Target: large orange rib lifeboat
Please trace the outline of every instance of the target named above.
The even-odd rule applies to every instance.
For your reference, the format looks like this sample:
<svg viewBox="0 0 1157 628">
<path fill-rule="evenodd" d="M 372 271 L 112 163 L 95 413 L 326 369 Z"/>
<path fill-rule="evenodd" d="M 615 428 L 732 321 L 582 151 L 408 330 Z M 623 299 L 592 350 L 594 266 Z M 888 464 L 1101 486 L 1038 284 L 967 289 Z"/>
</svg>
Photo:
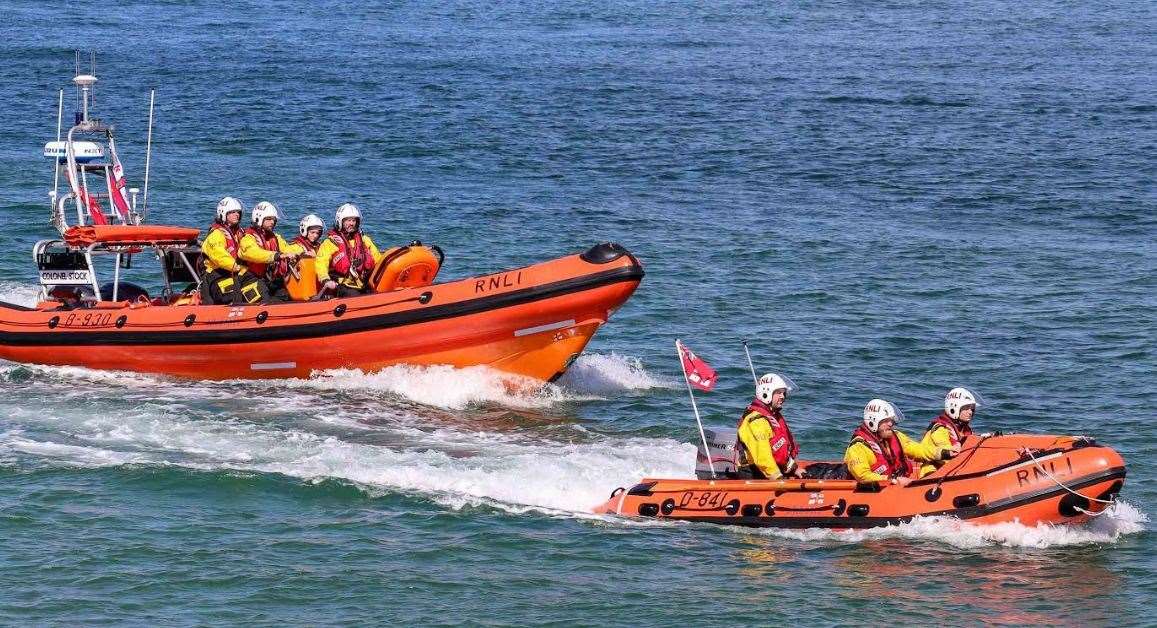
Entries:
<svg viewBox="0 0 1157 628">
<path fill-rule="evenodd" d="M 0 302 L 0 358 L 18 362 L 144 372 L 203 379 L 307 377 L 316 370 L 347 368 L 374 371 L 395 364 L 471 366 L 482 365 L 543 381 L 555 380 L 577 358 L 599 327 L 633 294 L 645 273 L 637 259 L 619 244 L 603 243 L 584 252 L 520 268 L 440 283 L 431 283 L 441 264 L 441 250 L 416 243 L 394 250 L 373 275 L 380 292 L 347 298 L 255 305 L 200 305 L 196 296 L 197 229 L 142 225 L 74 228 L 61 240 L 42 240 L 34 249 L 44 288 L 42 302 L 32 308 Z M 115 256 L 120 267 L 123 257 L 143 251 L 154 252 L 162 261 L 164 286 L 157 297 L 122 281 L 101 285 L 96 280 L 93 256 Z"/>
<path fill-rule="evenodd" d="M 374 371 L 395 364 L 470 366 L 481 365 L 543 381 L 555 379 L 576 359 L 601 325 L 634 293 L 644 275 L 640 262 L 623 247 L 607 242 L 578 254 L 487 275 L 434 283 L 444 259 L 441 249 L 418 242 L 388 250 L 370 276 L 371 294 L 326 300 L 319 292 L 312 264 L 297 264 L 286 284 L 294 301 L 263 304 L 201 305 L 199 229 L 143 223 L 148 210 L 148 176 L 139 207 L 137 189 L 129 187 L 115 147 L 114 127 L 90 116 L 92 87 L 98 79 L 92 73 L 74 76 L 79 106 L 75 125 L 45 145 L 44 155 L 54 162 L 54 187 L 50 193 L 51 222 L 61 237 L 37 242 L 32 251 L 42 288 L 38 305 L 27 307 L 0 302 L 0 358 L 25 363 L 153 373 L 201 379 L 308 377 L 313 371 L 342 368 Z M 134 262 L 153 258 L 160 261 L 160 274 L 149 279 L 147 288 L 124 281 Z"/>
<path fill-rule="evenodd" d="M 980 524 L 1015 522 L 1030 526 L 1042 523 L 1081 523 L 1105 510 L 1116 498 L 1126 478 L 1125 462 L 1117 452 L 1086 437 L 1016 435 L 986 437 L 972 436 L 965 441 L 961 454 L 933 473 L 906 486 L 835 479 L 744 480 L 736 479 L 644 479 L 630 488 L 617 488 L 606 502 L 595 509 L 595 513 L 757 527 L 855 529 L 903 523 L 919 516 L 948 516 Z M 802 462 L 806 476 L 814 464 L 829 470 L 838 463 Z"/>
</svg>

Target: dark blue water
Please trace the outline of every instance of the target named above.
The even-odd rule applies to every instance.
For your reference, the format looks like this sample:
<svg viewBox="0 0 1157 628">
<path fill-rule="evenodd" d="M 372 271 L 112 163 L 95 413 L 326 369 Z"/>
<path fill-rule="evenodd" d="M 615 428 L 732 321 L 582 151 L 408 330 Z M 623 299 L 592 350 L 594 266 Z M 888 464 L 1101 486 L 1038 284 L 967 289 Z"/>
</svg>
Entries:
<svg viewBox="0 0 1157 628">
<path fill-rule="evenodd" d="M 0 247 L 0 299 L 34 301 L 31 244 L 49 235 L 50 164 L 39 151 L 55 134 L 56 92 L 72 77 L 74 48 L 98 52 L 96 112 L 115 123 L 131 184 L 142 184 L 148 89 L 158 89 L 149 221 L 203 226 L 221 195 L 275 201 L 290 219 L 356 201 L 379 244 L 421 239 L 448 250 L 447 279 L 522 265 L 616 239 L 642 258 L 649 276 L 562 382 L 538 395 L 510 394 L 493 372 L 398 367 L 376 375 L 332 371 L 307 382 L 188 383 L 70 369 L 0 365 L 0 620 L 14 624 L 554 623 L 675 624 L 1007 623 L 1146 624 L 1157 587 L 1150 513 L 1155 495 L 1157 288 L 1157 12 L 1151 3 L 553 3 L 347 4 L 335 3 L 7 4 L 0 42 Z M 903 407 L 916 434 L 952 385 L 983 392 L 980 428 L 1092 435 L 1122 451 L 1130 467 L 1121 508 L 1087 527 L 1046 529 L 926 521 L 870 533 L 775 532 L 622 522 L 583 514 L 617 487 L 645 475 L 690 476 L 696 434 L 671 344 L 679 336 L 720 370 L 720 388 L 699 398 L 709 424 L 732 424 L 751 390 L 740 340 L 750 339 L 758 368 L 783 370 L 802 386 L 787 412 L 808 457 L 838 457 L 865 401 L 879 395 Z"/>
</svg>

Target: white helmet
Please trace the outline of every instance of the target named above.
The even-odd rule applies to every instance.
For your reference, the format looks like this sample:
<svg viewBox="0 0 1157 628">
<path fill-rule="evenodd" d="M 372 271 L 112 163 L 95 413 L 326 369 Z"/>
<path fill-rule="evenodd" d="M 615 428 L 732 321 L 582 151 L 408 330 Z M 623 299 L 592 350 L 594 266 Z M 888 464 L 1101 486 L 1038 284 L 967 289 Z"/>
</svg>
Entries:
<svg viewBox="0 0 1157 628">
<path fill-rule="evenodd" d="M 234 212 L 243 213 L 244 209 L 242 203 L 236 198 L 227 196 L 221 199 L 218 203 L 216 209 L 216 218 L 218 222 L 224 224 L 229 213 Z"/>
<path fill-rule="evenodd" d="M 313 227 L 319 227 L 324 230 L 325 225 L 322 219 L 315 214 L 308 214 L 302 218 L 299 224 L 299 232 L 302 237 L 306 237 L 308 234 L 308 230 Z"/>
<path fill-rule="evenodd" d="M 954 420 L 959 419 L 960 413 L 964 408 L 971 406 L 975 409 L 980 407 L 982 400 L 979 395 L 963 387 L 957 387 L 950 390 L 946 395 L 944 401 L 944 409 L 946 414 Z"/>
<path fill-rule="evenodd" d="M 770 404 L 773 396 L 774 392 L 781 389 L 785 390 L 785 395 L 795 392 L 797 389 L 794 383 L 788 377 L 775 373 L 768 373 L 760 377 L 756 385 L 756 397 L 765 404 Z"/>
<path fill-rule="evenodd" d="M 271 217 L 276 220 L 280 220 L 278 209 L 274 204 L 268 201 L 261 201 L 256 204 L 251 212 L 252 224 L 257 227 L 260 227 L 265 219 Z"/>
<path fill-rule="evenodd" d="M 893 404 L 885 400 L 876 398 L 871 400 L 864 408 L 863 419 L 863 423 L 870 431 L 875 432 L 883 421 L 890 419 L 897 424 L 903 422 L 904 416 Z"/>
<path fill-rule="evenodd" d="M 362 216 L 359 208 L 352 203 L 344 203 L 336 209 L 335 218 L 336 227 L 340 229 L 345 218 L 354 218 L 358 219 L 359 227 Z"/>
</svg>

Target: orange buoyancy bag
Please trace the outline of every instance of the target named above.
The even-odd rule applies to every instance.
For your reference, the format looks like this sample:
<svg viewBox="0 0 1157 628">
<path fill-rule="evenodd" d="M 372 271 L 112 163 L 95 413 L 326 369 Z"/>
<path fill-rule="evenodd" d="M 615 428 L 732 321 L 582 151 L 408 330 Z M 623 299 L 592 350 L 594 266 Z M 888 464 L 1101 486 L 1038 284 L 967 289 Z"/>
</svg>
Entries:
<svg viewBox="0 0 1157 628">
<path fill-rule="evenodd" d="M 386 292 L 405 288 L 422 287 L 431 285 L 440 269 L 441 259 L 431 248 L 423 245 L 411 245 L 392 248 L 385 253 L 370 277 L 370 284 L 376 292 Z"/>
<path fill-rule="evenodd" d="M 291 273 L 285 278 L 285 285 L 291 299 L 295 301 L 307 301 L 314 297 L 319 291 L 316 268 L 312 258 L 301 258 L 301 262 L 296 266 L 297 274 Z"/>
<path fill-rule="evenodd" d="M 860 425 L 854 432 L 852 442 L 862 442 L 872 451 L 876 458 L 872 465 L 872 472 L 888 477 L 905 476 L 911 476 L 915 467 L 910 463 L 903 451 L 903 447 L 899 438 L 894 431 L 891 438 L 883 442 L 878 436 L 868 430 L 865 425 Z"/>
</svg>

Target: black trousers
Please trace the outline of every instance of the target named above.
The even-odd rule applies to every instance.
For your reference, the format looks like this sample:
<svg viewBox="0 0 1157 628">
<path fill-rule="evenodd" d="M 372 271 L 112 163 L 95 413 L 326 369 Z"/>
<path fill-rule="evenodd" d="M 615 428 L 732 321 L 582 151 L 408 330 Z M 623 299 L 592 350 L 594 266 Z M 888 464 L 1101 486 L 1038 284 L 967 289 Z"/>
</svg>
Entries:
<svg viewBox="0 0 1157 628">
<path fill-rule="evenodd" d="M 356 289 L 339 283 L 335 291 L 334 296 L 337 298 L 342 298 L 362 295 L 368 293 L 368 290 L 364 289 Z"/>
<path fill-rule="evenodd" d="M 264 280 L 250 272 L 236 274 L 220 269 L 202 274 L 201 284 L 202 302 L 206 303 L 227 305 L 242 304 L 254 304 L 270 301 L 268 286 Z"/>
</svg>

